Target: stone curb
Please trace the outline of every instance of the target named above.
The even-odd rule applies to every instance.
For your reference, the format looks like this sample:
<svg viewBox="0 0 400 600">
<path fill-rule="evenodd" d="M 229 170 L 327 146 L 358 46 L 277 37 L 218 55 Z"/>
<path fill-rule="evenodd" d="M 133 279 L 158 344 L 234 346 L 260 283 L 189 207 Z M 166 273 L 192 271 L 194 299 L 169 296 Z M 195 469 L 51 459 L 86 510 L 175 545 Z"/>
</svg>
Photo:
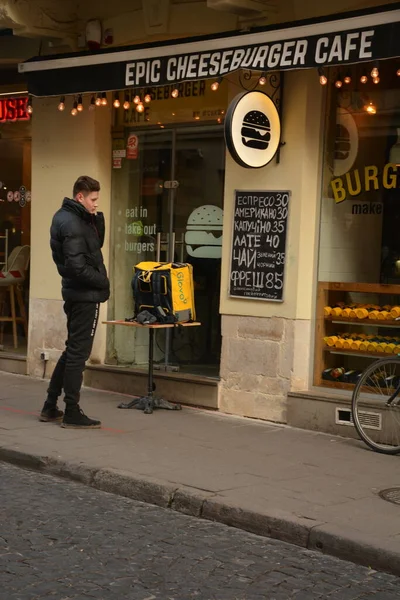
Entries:
<svg viewBox="0 0 400 600">
<path fill-rule="evenodd" d="M 178 487 L 144 476 L 136 477 L 129 473 L 114 469 L 101 469 L 25 452 L 5 447 L 0 447 L 0 461 L 11 463 L 17 466 L 82 483 L 97 489 L 143 502 L 174 510 L 183 514 L 218 522 L 262 536 L 271 538 L 327 554 L 378 570 L 400 576 L 400 546 L 396 548 L 389 544 L 385 546 L 377 546 L 370 537 L 359 535 L 355 531 L 353 537 L 333 525 L 315 522 L 280 511 L 269 510 L 263 514 L 218 499 L 217 494 L 183 487 Z"/>
</svg>

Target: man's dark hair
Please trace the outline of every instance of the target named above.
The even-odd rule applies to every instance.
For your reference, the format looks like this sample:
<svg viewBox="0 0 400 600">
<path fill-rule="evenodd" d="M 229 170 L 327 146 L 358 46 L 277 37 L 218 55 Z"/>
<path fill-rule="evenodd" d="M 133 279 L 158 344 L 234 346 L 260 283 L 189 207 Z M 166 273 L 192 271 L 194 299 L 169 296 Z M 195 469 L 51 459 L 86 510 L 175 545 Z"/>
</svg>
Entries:
<svg viewBox="0 0 400 600">
<path fill-rule="evenodd" d="M 82 192 L 86 195 L 92 192 L 100 192 L 100 183 L 96 180 L 88 176 L 80 176 L 76 181 L 73 187 L 73 198 L 75 198 L 77 194 Z"/>
</svg>

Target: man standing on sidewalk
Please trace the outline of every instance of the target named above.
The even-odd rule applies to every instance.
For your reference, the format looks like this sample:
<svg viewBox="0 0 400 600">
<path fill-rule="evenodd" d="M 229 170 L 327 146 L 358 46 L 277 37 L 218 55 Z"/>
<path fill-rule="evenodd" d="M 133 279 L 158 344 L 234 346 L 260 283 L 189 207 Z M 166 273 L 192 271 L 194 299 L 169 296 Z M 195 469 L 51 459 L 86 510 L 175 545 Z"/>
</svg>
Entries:
<svg viewBox="0 0 400 600">
<path fill-rule="evenodd" d="M 101 422 L 86 417 L 79 405 L 80 393 L 85 365 L 91 352 L 99 314 L 99 303 L 104 302 L 109 298 L 110 286 L 101 250 L 104 241 L 105 227 L 103 214 L 97 212 L 100 187 L 99 182 L 87 176 L 81 176 L 75 183 L 73 189 L 73 199 L 65 198 L 61 207 L 53 217 L 50 233 L 53 259 L 62 278 L 62 293 L 67 321 L 68 334 L 65 349 L 54 370 L 47 393 L 47 398 L 40 416 L 41 421 L 62 421 L 61 427 L 96 429 L 101 428 Z M 57 408 L 57 401 L 63 390 L 65 395 L 65 414 Z"/>
</svg>

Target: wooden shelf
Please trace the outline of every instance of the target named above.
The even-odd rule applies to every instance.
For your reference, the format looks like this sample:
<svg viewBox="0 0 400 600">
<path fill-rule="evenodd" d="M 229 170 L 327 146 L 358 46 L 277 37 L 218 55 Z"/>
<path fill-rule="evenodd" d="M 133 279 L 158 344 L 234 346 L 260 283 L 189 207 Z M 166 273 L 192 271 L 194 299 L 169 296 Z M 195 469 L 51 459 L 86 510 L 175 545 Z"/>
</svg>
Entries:
<svg viewBox="0 0 400 600">
<path fill-rule="evenodd" d="M 343 317 L 335 317 L 329 316 L 324 318 L 324 320 L 334 323 L 340 324 L 344 323 L 349 324 L 363 326 L 370 326 L 388 328 L 400 328 L 400 321 L 393 320 L 389 320 L 365 319 L 356 319 L 354 320 Z"/>
<path fill-rule="evenodd" d="M 355 356 L 370 358 L 388 358 L 397 357 L 398 355 L 394 353 L 389 354 L 380 352 L 364 352 L 356 350 L 346 349 L 342 349 L 333 347 L 325 346 L 323 350 L 332 354 Z M 399 355 L 400 353 L 400 346 L 399 348 Z"/>
<path fill-rule="evenodd" d="M 334 368 L 338 366 L 346 366 L 352 364 L 351 357 L 355 358 L 375 360 L 381 358 L 392 358 L 398 355 L 330 347 L 325 345 L 324 339 L 335 334 L 335 330 L 351 332 L 360 331 L 360 327 L 387 330 L 389 335 L 396 336 L 396 332 L 400 329 L 400 320 L 363 319 L 329 316 L 324 318 L 324 308 L 328 306 L 336 306 L 341 302 L 345 303 L 356 302 L 352 294 L 375 295 L 379 296 L 369 299 L 363 298 L 363 302 L 369 302 L 380 305 L 400 305 L 400 285 L 393 284 L 357 283 L 347 282 L 319 282 L 317 289 L 315 340 L 314 385 L 335 388 L 339 390 L 351 390 L 355 386 L 346 383 L 322 380 L 322 373 L 328 368 Z M 395 297 L 389 299 L 388 294 Z M 365 367 L 369 364 L 365 360 Z"/>
<path fill-rule="evenodd" d="M 334 389 L 348 390 L 353 391 L 354 388 L 356 384 L 354 384 L 338 381 L 332 381 L 321 379 L 321 381 L 320 385 L 324 387 L 328 387 Z"/>
<path fill-rule="evenodd" d="M 389 294 L 400 294 L 400 285 L 394 284 L 382 284 L 360 283 L 327 282 L 320 282 L 319 285 L 322 289 L 327 291 L 350 292 L 357 293 L 355 292 L 366 293 Z"/>
</svg>

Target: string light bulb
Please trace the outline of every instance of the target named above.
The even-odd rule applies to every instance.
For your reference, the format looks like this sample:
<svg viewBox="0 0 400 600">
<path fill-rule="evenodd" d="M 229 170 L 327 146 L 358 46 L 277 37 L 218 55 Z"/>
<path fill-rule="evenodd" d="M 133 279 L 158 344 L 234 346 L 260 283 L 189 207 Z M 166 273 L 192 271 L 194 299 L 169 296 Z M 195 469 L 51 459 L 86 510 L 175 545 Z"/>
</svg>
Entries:
<svg viewBox="0 0 400 600">
<path fill-rule="evenodd" d="M 65 109 L 65 98 L 66 97 L 62 96 L 58 105 L 58 110 L 60 111 L 64 111 Z"/>
<path fill-rule="evenodd" d="M 106 106 L 108 102 L 107 99 L 107 97 L 106 92 L 103 92 L 101 96 L 101 104 L 102 106 Z"/>
<path fill-rule="evenodd" d="M 368 78 L 365 72 L 363 72 L 360 78 L 360 82 L 363 84 L 366 84 L 368 80 Z"/>
<path fill-rule="evenodd" d="M 124 102 L 123 106 L 124 110 L 129 110 L 130 106 L 129 97 L 128 93 L 127 95 L 126 93 Z"/>
<path fill-rule="evenodd" d="M 150 94 L 146 94 L 144 98 L 144 102 L 146 103 L 150 103 L 151 101 L 151 96 Z"/>
<path fill-rule="evenodd" d="M 33 113 L 32 100 L 31 96 L 29 96 L 26 108 L 26 112 L 31 115 Z"/>
<path fill-rule="evenodd" d="M 83 102 L 82 97 L 80 94 L 78 98 L 77 108 L 78 112 L 82 112 L 84 108 L 83 106 Z"/>
<path fill-rule="evenodd" d="M 133 100 L 135 104 L 139 104 L 141 101 L 141 99 L 139 95 L 137 95 L 133 98 L 135 99 Z"/>
<path fill-rule="evenodd" d="M 174 88 L 171 93 L 171 95 L 173 98 L 177 98 L 179 96 L 179 92 L 178 88 Z"/>
<path fill-rule="evenodd" d="M 342 87 L 343 83 L 339 76 L 337 80 L 335 82 L 335 87 L 339 89 Z"/>
<path fill-rule="evenodd" d="M 377 78 L 376 76 L 373 80 L 374 85 L 375 84 L 379 84 L 380 80 L 379 75 Z"/>
<path fill-rule="evenodd" d="M 71 114 L 72 116 L 76 116 L 78 113 L 78 104 L 76 100 L 75 100 L 73 104 L 73 109 L 72 107 Z"/>
<path fill-rule="evenodd" d="M 369 104 L 365 106 L 365 109 L 368 114 L 376 114 L 377 110 L 375 104 L 374 106 L 373 102 L 369 102 Z"/>
<path fill-rule="evenodd" d="M 396 74 L 399 78 L 400 76 L 400 68 L 398 69 L 397 70 Z"/>
<path fill-rule="evenodd" d="M 95 104 L 97 106 L 101 106 L 101 95 L 99 92 L 96 97 Z"/>
<path fill-rule="evenodd" d="M 324 72 L 323 68 L 321 67 L 318 68 L 319 77 L 319 81 L 321 85 L 326 85 L 328 81 L 328 79 Z"/>
<path fill-rule="evenodd" d="M 377 66 L 374 66 L 372 70 L 371 71 L 371 77 L 374 78 L 378 78 L 379 76 L 379 70 Z"/>
<path fill-rule="evenodd" d="M 259 85 L 263 85 L 262 86 L 266 84 L 267 83 L 267 79 L 264 73 L 262 73 L 261 76 L 260 76 L 258 81 Z"/>
<path fill-rule="evenodd" d="M 136 107 L 136 111 L 139 113 L 143 113 L 144 111 L 144 106 L 142 102 L 139 102 Z"/>
<path fill-rule="evenodd" d="M 344 80 L 344 83 L 348 85 L 349 84 L 350 84 L 352 79 L 351 78 L 350 72 L 347 72 L 345 76 L 343 82 Z"/>
<path fill-rule="evenodd" d="M 95 110 L 96 106 L 95 96 L 93 95 L 92 94 L 91 100 L 89 106 L 89 111 L 91 111 Z"/>
<path fill-rule="evenodd" d="M 114 108 L 118 108 L 120 107 L 120 103 L 118 91 L 117 93 L 116 91 L 113 103 Z"/>
<path fill-rule="evenodd" d="M 215 81 L 211 84 L 211 90 L 213 91 L 217 91 L 221 82 L 222 82 L 222 77 L 221 77 Z"/>
</svg>

